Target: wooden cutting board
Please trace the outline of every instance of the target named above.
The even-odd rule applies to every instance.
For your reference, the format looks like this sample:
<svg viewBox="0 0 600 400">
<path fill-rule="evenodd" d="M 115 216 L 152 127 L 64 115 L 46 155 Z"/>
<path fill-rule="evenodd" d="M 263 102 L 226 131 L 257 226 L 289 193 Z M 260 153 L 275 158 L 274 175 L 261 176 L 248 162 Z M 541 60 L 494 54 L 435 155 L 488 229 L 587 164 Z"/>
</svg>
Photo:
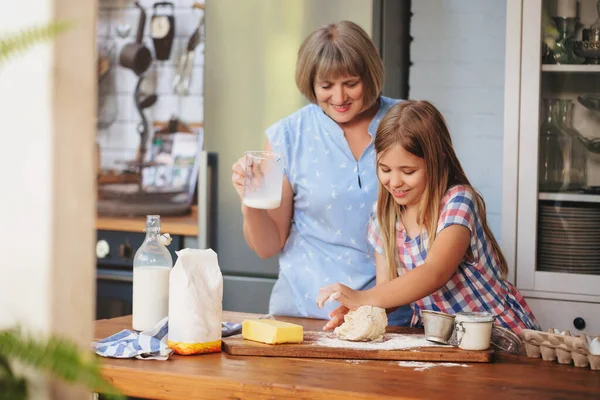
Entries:
<svg viewBox="0 0 600 400">
<path fill-rule="evenodd" d="M 354 359 L 413 361 L 431 361 L 485 363 L 493 361 L 494 351 L 490 349 L 482 351 L 469 351 L 450 346 L 423 347 L 404 349 L 382 349 L 383 345 L 371 344 L 357 344 L 366 348 L 331 347 L 331 343 L 339 343 L 331 333 L 304 331 L 304 342 L 297 344 L 284 344 L 272 345 L 245 340 L 239 335 L 223 338 L 222 343 L 223 351 L 230 355 L 243 356 L 255 356 L 278 357 L 336 359 Z M 423 338 L 423 335 L 416 335 L 388 333 L 384 336 L 384 341 L 401 339 L 399 336 L 411 336 Z M 323 345 L 324 338 L 328 345 Z M 352 345 L 346 341 L 346 345 Z"/>
</svg>

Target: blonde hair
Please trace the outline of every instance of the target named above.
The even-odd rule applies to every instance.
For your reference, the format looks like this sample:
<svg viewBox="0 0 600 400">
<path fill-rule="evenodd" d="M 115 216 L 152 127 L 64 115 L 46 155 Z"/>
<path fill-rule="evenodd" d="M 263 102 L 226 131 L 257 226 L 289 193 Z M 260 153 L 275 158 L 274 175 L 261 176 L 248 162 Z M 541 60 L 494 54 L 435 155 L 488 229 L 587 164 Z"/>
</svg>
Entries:
<svg viewBox="0 0 600 400">
<path fill-rule="evenodd" d="M 502 278 L 506 277 L 508 270 L 507 263 L 497 242 L 487 223 L 485 202 L 482 197 L 471 185 L 454 151 L 449 131 L 442 115 L 432 104 L 426 101 L 415 101 L 407 100 L 394 105 L 383 118 L 377 130 L 374 145 L 377 155 L 377 163 L 389 149 L 399 144 L 404 150 L 425 161 L 426 173 L 426 189 L 418 206 L 417 222 L 426 229 L 429 239 L 428 248 L 430 248 L 436 237 L 437 224 L 440 216 L 440 206 L 442 199 L 449 188 L 455 185 L 464 185 L 474 193 L 476 205 L 486 237 L 492 245 Z M 396 234 L 396 222 L 400 217 L 404 208 L 397 204 L 390 194 L 379 181 L 377 212 L 384 245 L 385 257 L 390 270 L 390 279 L 396 276 L 397 255 Z"/>
<path fill-rule="evenodd" d="M 296 67 L 296 84 L 301 93 L 312 103 L 317 103 L 314 88 L 315 80 L 329 80 L 335 78 L 349 76 L 359 76 L 363 83 L 365 108 L 369 108 L 374 105 L 382 91 L 384 75 L 383 64 L 375 45 L 364 30 L 358 25 L 349 21 L 341 21 L 341 22 L 321 27 L 309 35 L 304 41 L 299 49 Z"/>
</svg>

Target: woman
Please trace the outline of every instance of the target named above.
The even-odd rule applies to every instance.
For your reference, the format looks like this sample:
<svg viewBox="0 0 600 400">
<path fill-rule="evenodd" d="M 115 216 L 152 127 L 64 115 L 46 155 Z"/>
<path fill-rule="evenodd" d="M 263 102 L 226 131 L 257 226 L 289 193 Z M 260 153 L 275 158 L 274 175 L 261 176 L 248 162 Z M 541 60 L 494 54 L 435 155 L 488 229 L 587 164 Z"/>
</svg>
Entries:
<svg viewBox="0 0 600 400">
<path fill-rule="evenodd" d="M 341 320 L 347 310 L 343 306 L 336 309 L 329 305 L 320 310 L 315 303 L 319 288 L 325 284 L 339 281 L 355 289 L 369 288 L 375 284 L 375 265 L 366 240 L 370 210 L 377 197 L 377 184 L 374 149 L 372 143 L 379 121 L 396 101 L 381 95 L 383 80 L 383 64 L 373 43 L 363 29 L 348 20 L 320 28 L 307 37 L 299 49 L 296 70 L 296 84 L 300 91 L 311 103 L 268 128 L 266 150 L 283 154 L 285 169 L 281 206 L 273 210 L 255 209 L 242 205 L 246 243 L 261 257 L 268 258 L 280 252 L 280 273 L 271 295 L 269 312 L 273 314 Z M 242 199 L 243 193 L 245 160 L 241 158 L 233 167 L 232 183 Z M 390 324 L 408 324 L 413 311 L 405 307 L 389 316 Z"/>
</svg>

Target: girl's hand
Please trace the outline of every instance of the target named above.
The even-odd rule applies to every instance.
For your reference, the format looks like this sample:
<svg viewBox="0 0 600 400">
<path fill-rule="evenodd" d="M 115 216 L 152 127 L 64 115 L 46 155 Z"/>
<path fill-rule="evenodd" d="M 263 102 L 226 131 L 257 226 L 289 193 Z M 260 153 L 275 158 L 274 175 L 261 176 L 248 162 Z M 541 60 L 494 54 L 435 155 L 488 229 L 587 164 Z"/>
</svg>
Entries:
<svg viewBox="0 0 600 400">
<path fill-rule="evenodd" d="M 334 329 L 342 324 L 344 320 L 345 315 L 349 312 L 348 308 L 344 306 L 340 306 L 334 310 L 329 314 L 330 320 L 323 328 L 324 331 L 329 331 Z"/>
<path fill-rule="evenodd" d="M 321 288 L 317 297 L 316 305 L 322 309 L 326 301 L 337 300 L 342 305 L 347 307 L 348 309 L 353 310 L 365 304 L 365 292 L 354 290 L 340 283 L 335 283 Z"/>
<path fill-rule="evenodd" d="M 245 173 L 246 165 L 245 156 L 242 156 L 237 162 L 233 164 L 232 169 L 232 183 L 234 188 L 238 194 L 241 200 L 242 198 L 243 200 L 244 190 Z"/>
</svg>

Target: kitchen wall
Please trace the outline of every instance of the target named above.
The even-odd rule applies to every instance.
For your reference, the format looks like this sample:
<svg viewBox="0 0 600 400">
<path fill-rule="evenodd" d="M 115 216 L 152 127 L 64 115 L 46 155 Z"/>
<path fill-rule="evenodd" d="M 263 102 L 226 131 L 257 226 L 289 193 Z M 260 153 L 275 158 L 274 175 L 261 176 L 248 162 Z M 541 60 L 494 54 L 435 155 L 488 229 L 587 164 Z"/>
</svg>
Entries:
<svg viewBox="0 0 600 400">
<path fill-rule="evenodd" d="M 101 125 L 98 130 L 97 139 L 101 149 L 103 167 L 109 167 L 117 159 L 122 159 L 133 156 L 139 143 L 139 136 L 136 129 L 140 117 L 134 105 L 133 94 L 138 77 L 130 70 L 118 65 L 118 57 L 120 50 L 124 44 L 134 41 L 138 25 L 139 11 L 132 0 L 99 0 L 97 31 L 97 45 L 100 50 L 112 49 L 112 68 L 108 80 L 100 85 L 99 112 L 99 121 Z M 152 66 L 146 74 L 147 78 L 143 87 L 148 91 L 154 90 L 158 97 L 156 104 L 144 112 L 150 121 L 166 121 L 175 114 L 188 123 L 203 122 L 203 83 L 204 45 L 200 44 L 196 49 L 190 92 L 188 96 L 179 96 L 173 91 L 172 86 L 180 56 L 184 53 L 189 38 L 197 26 L 202 15 L 202 10 L 192 10 L 193 0 L 170 0 L 175 6 L 175 38 L 169 61 L 154 61 Z M 145 8 L 147 15 L 144 34 L 144 43 L 154 53 L 152 40 L 150 36 L 150 23 L 155 0 L 139 0 L 140 4 Z M 119 26 L 130 25 L 129 35 L 124 38 L 119 37 L 116 30 Z"/>
<path fill-rule="evenodd" d="M 488 216 L 492 230 L 500 239 L 503 120 L 504 57 L 506 2 L 494 0 L 431 0 L 412 2 L 411 34 L 414 39 L 411 46 L 410 97 L 416 99 L 430 99 L 442 111 L 448 122 L 457 152 L 471 181 L 484 195 L 488 209 Z M 112 104 L 116 110 L 115 120 L 109 127 L 98 130 L 97 138 L 102 150 L 102 159 L 105 166 L 117 158 L 134 154 L 139 141 L 136 129 L 139 118 L 133 102 L 133 92 L 136 81 L 136 74 L 116 64 L 118 53 L 123 44 L 134 40 L 139 14 L 132 0 L 99 0 L 97 39 L 99 47 L 114 46 L 114 66 L 109 77 L 111 83 L 102 88 L 103 94 L 100 104 L 110 104 L 101 111 L 110 110 Z M 197 48 L 190 95 L 183 97 L 176 95 L 171 88 L 178 60 L 201 15 L 199 10 L 192 11 L 193 0 L 172 0 L 176 7 L 176 37 L 170 60 L 163 62 L 155 62 L 148 74 L 150 88 L 156 87 L 158 102 L 145 112 L 151 120 L 166 120 L 175 113 L 188 122 L 203 122 L 203 82 L 204 48 L 202 44 Z M 139 0 L 148 13 L 144 41 L 152 49 L 149 26 L 154 0 Z M 116 33 L 118 24 L 127 24 L 132 27 L 129 36 L 121 39 Z M 106 112 L 99 117 L 110 121 L 111 112 Z"/>
<path fill-rule="evenodd" d="M 426 99 L 432 101 L 441 111 L 447 120 L 456 151 L 471 182 L 484 195 L 490 227 L 499 241 L 501 233 L 503 120 L 506 1 L 490 0 L 430 0 L 426 1 L 412 1 L 411 35 L 414 39 L 411 46 L 410 97 L 414 99 Z"/>
</svg>

